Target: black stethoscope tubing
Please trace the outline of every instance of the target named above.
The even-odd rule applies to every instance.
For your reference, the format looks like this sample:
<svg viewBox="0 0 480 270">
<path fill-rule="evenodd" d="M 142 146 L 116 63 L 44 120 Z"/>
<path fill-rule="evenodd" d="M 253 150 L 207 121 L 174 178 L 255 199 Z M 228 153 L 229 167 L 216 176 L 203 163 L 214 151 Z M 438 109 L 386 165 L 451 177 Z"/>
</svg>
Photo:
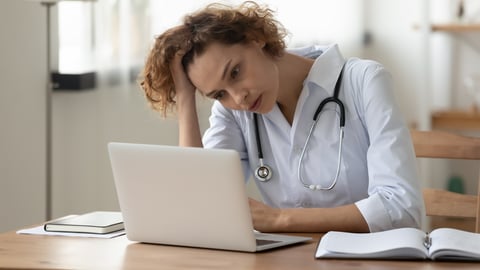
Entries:
<svg viewBox="0 0 480 270">
<path fill-rule="evenodd" d="M 263 163 L 263 152 L 262 148 L 260 135 L 258 125 L 258 117 L 256 113 L 253 114 L 254 120 L 255 130 L 255 134 L 257 145 L 257 153 L 259 161 L 259 165 L 255 171 L 255 177 L 260 181 L 265 182 L 263 181 L 268 181 L 272 176 L 272 172 L 271 168 Z"/>
<path fill-rule="evenodd" d="M 301 183 L 307 188 L 314 190 L 329 190 L 333 188 L 337 181 L 340 169 L 341 156 L 343 143 L 345 120 L 345 110 L 343 102 L 338 98 L 342 81 L 343 71 L 343 67 L 336 82 L 333 96 L 324 99 L 319 105 L 313 116 L 313 123 L 306 141 L 299 161 L 298 170 L 298 176 Z M 319 185 L 306 184 L 303 180 L 301 174 L 301 164 L 310 138 L 318 119 L 319 114 L 323 110 L 324 106 L 331 102 L 332 102 L 338 105 L 340 112 L 339 127 L 340 125 L 339 146 L 337 165 L 337 171 L 334 180 L 330 186 L 326 187 L 322 187 Z M 267 181 L 271 178 L 273 173 L 270 167 L 263 163 L 263 153 L 258 125 L 258 117 L 256 113 L 253 113 L 254 121 L 256 144 L 257 142 L 257 152 L 259 160 L 259 165 L 255 171 L 255 176 L 258 180 L 263 182 Z"/>
</svg>

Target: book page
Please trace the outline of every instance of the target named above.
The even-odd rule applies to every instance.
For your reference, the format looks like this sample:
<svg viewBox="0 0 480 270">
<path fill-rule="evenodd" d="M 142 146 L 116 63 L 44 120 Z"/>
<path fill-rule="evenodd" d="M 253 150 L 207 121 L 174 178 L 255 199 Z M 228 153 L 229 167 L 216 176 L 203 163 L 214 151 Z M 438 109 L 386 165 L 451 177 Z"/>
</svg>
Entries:
<svg viewBox="0 0 480 270">
<path fill-rule="evenodd" d="M 432 244 L 430 248 L 430 257 L 434 260 L 438 259 L 461 260 L 480 260 L 480 234 L 454 229 L 444 228 L 434 230 L 429 234 L 432 239 Z"/>
<path fill-rule="evenodd" d="M 402 228 L 387 231 L 371 233 L 358 233 L 330 232 L 324 235 L 319 244 L 316 254 L 317 258 L 323 257 L 326 258 L 395 258 L 399 259 L 404 258 L 427 258 L 427 250 L 424 245 L 425 233 L 420 230 L 413 228 Z"/>
<path fill-rule="evenodd" d="M 122 223 L 123 221 L 122 212 L 104 211 L 95 211 L 79 215 L 77 215 L 62 219 L 50 222 L 47 222 L 47 224 L 62 225 L 84 226 L 88 226 L 105 227 L 110 226 L 114 224 Z"/>
</svg>

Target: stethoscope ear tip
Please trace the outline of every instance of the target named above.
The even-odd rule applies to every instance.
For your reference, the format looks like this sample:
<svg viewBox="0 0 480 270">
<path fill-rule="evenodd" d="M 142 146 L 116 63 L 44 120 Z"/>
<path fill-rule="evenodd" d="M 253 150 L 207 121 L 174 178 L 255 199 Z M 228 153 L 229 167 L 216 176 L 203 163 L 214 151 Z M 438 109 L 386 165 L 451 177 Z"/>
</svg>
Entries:
<svg viewBox="0 0 480 270">
<path fill-rule="evenodd" d="M 315 191 L 316 190 L 320 190 L 323 188 L 319 185 L 316 185 L 313 184 L 309 185 L 304 185 L 311 190 Z"/>
</svg>

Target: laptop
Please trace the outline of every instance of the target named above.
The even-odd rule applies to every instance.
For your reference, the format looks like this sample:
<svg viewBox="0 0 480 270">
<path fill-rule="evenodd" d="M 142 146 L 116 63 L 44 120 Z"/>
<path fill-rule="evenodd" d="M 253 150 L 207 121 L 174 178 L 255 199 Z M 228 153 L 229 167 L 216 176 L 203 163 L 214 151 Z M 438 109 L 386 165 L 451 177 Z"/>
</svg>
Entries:
<svg viewBox="0 0 480 270">
<path fill-rule="evenodd" d="M 126 235 L 129 240 L 147 243 L 238 251 L 253 252 L 309 241 L 310 237 L 260 233 L 254 230 L 251 218 L 241 162 L 238 154 L 235 150 L 197 148 L 110 142 L 108 147 L 117 195 L 124 222 Z"/>
</svg>

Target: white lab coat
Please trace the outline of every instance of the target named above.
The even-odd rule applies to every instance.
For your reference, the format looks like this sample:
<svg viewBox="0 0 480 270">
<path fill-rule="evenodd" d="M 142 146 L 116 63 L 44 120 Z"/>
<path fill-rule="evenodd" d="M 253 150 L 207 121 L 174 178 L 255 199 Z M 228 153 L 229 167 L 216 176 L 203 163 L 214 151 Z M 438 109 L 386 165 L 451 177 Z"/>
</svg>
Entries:
<svg viewBox="0 0 480 270">
<path fill-rule="evenodd" d="M 378 231 L 401 227 L 420 227 L 424 207 L 418 180 L 414 153 L 408 129 L 394 100 L 390 75 L 383 66 L 376 62 L 354 58 L 349 59 L 345 62 L 336 45 L 326 47 L 309 47 L 291 50 L 291 52 L 306 56 L 319 55 L 303 85 L 303 89 L 299 98 L 292 125 L 288 123 L 276 105 L 270 113 L 259 116 L 259 127 L 265 164 L 272 168 L 274 176 L 267 182 L 260 182 L 254 178 L 265 203 L 274 207 L 331 207 L 355 203 L 368 224 L 370 231 Z M 344 63 L 345 64 L 339 98 L 344 103 L 346 114 L 345 132 L 341 163 L 341 169 L 337 183 L 332 190 L 312 191 L 303 186 L 297 176 L 298 161 L 313 120 L 313 114 L 322 100 L 333 95 L 335 83 Z M 223 148 L 236 149 L 240 154 L 248 180 L 259 164 L 252 112 L 228 110 L 218 102 L 214 102 L 210 119 L 210 127 L 203 136 L 204 148 Z M 326 187 L 332 183 L 337 167 L 339 123 L 338 107 L 333 103 L 328 103 L 322 112 L 307 149 L 302 165 L 303 178 L 306 184 L 314 184 Z"/>
</svg>

